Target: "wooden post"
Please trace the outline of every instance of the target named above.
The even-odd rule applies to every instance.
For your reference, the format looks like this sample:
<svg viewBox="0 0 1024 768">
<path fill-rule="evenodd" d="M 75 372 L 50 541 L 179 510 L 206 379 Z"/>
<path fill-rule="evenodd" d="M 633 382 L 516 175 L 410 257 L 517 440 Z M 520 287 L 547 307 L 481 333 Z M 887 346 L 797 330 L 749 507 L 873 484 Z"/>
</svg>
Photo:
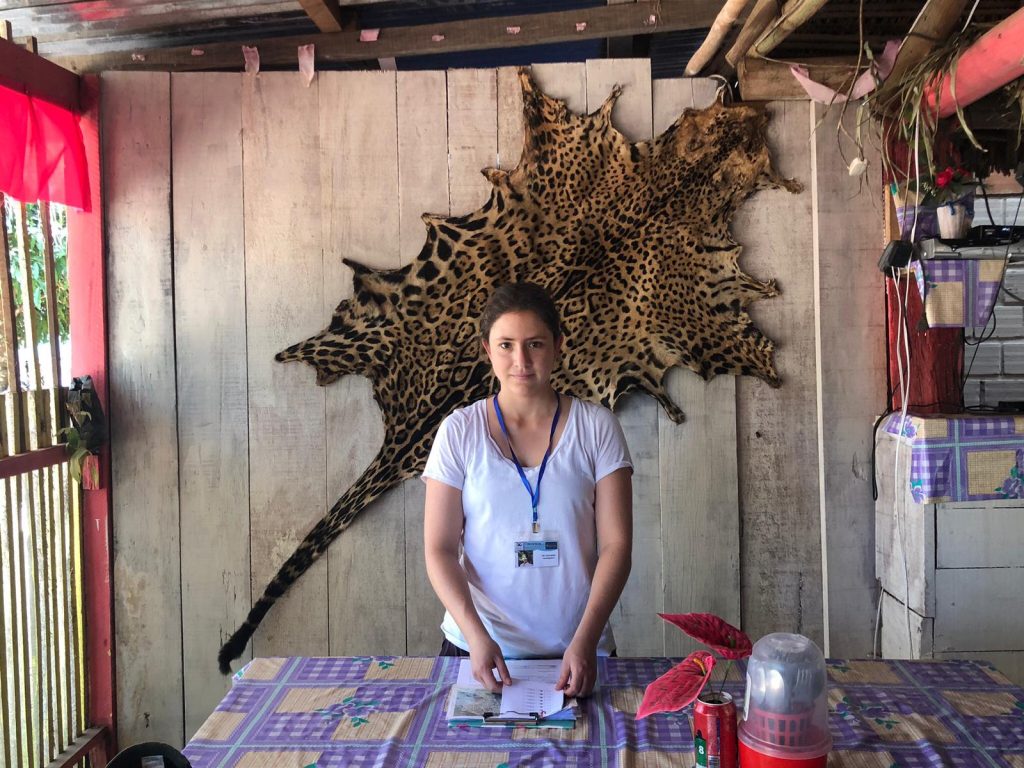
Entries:
<svg viewBox="0 0 1024 768">
<path fill-rule="evenodd" d="M 960 413 L 963 409 L 963 396 L 960 383 L 963 367 L 963 330 L 956 328 L 941 328 L 923 329 L 924 308 L 917 285 L 905 285 L 907 280 L 913 281 L 913 276 L 905 275 L 898 282 L 891 277 L 886 277 L 887 327 L 887 352 L 889 375 L 892 391 L 890 406 L 894 411 L 903 407 L 899 384 L 898 356 L 903 354 L 897 346 L 898 333 L 908 333 L 912 366 L 909 377 L 908 407 L 916 413 Z M 899 230 L 894 212 L 890 210 L 887 214 L 889 239 L 899 239 Z M 886 208 L 895 204 L 891 194 L 886 191 Z M 900 330 L 901 319 L 899 308 L 901 304 L 903 329 Z"/>
<path fill-rule="evenodd" d="M 72 374 L 92 376 L 96 392 L 105 413 L 109 413 L 107 373 L 107 339 L 105 309 L 105 284 L 99 140 L 99 78 L 90 76 L 82 78 L 81 100 L 83 107 L 81 125 L 90 177 L 91 212 L 68 210 L 68 258 L 71 337 L 75 340 L 72 356 Z M 103 445 L 99 452 L 101 489 L 84 494 L 82 505 L 82 544 L 84 592 L 85 642 L 88 687 L 86 694 L 90 725 L 105 727 L 107 734 L 103 747 L 107 756 L 116 753 L 115 660 L 113 638 L 112 522 L 111 517 L 109 445 Z"/>
</svg>

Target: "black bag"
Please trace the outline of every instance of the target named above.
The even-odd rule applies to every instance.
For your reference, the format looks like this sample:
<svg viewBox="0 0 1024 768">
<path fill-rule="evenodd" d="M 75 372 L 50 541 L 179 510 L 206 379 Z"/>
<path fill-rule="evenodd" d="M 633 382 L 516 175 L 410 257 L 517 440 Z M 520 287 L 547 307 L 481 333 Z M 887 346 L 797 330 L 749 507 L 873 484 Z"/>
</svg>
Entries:
<svg viewBox="0 0 1024 768">
<path fill-rule="evenodd" d="M 179 750 L 167 744 L 158 742 L 147 742 L 129 747 L 120 752 L 112 761 L 108 763 L 106 768 L 140 768 L 144 758 L 156 758 L 151 761 L 157 765 L 163 764 L 164 768 L 191 768 L 191 764 Z"/>
<path fill-rule="evenodd" d="M 73 427 L 79 432 L 79 446 L 93 452 L 108 439 L 108 428 L 91 376 L 74 377 L 67 399 L 66 407 L 71 419 Z"/>
</svg>

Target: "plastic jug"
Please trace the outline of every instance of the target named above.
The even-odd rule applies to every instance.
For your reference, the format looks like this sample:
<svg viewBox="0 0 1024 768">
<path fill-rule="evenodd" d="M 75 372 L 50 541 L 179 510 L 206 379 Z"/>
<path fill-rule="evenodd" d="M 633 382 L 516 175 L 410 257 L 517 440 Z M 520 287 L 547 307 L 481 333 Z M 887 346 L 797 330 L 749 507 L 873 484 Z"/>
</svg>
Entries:
<svg viewBox="0 0 1024 768">
<path fill-rule="evenodd" d="M 773 633 L 759 639 L 753 647 L 747 666 L 744 718 L 738 729 L 740 764 L 744 768 L 816 768 L 825 766 L 833 742 L 828 726 L 827 679 L 823 654 L 811 640 L 799 634 Z"/>
</svg>

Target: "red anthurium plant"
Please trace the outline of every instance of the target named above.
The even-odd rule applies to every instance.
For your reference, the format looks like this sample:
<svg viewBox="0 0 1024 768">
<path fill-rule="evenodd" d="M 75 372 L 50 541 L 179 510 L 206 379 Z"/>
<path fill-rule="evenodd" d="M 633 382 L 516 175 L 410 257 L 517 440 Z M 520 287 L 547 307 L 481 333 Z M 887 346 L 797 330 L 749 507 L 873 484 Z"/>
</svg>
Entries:
<svg viewBox="0 0 1024 768">
<path fill-rule="evenodd" d="M 686 706 L 696 699 L 707 683 L 715 663 L 714 655 L 706 651 L 695 651 L 680 663 L 648 685 L 636 716 L 637 720 L 655 713 L 676 711 Z"/>
<path fill-rule="evenodd" d="M 715 657 L 707 651 L 696 651 L 674 668 L 651 683 L 647 688 L 636 716 L 638 720 L 652 713 L 676 711 L 688 705 L 698 697 L 710 678 L 711 671 L 715 663 Z M 748 657 L 752 651 L 752 643 L 746 634 L 717 616 L 705 613 L 658 614 L 665 620 L 680 628 L 688 635 L 709 647 L 729 662 Z"/>
<path fill-rule="evenodd" d="M 690 613 L 688 614 L 658 614 L 661 618 L 678 627 L 691 637 L 706 645 L 724 659 L 735 660 L 745 658 L 752 653 L 752 643 L 746 634 L 714 614 L 704 613 Z"/>
</svg>

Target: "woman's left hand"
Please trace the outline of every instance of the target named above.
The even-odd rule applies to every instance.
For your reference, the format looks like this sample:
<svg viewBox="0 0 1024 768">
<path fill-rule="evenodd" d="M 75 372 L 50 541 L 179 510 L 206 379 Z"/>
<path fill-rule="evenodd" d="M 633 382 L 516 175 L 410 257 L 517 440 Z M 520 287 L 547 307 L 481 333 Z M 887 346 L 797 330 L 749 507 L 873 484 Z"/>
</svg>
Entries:
<svg viewBox="0 0 1024 768">
<path fill-rule="evenodd" d="M 559 678 L 555 690 L 561 690 L 566 697 L 578 697 L 587 696 L 591 693 L 596 682 L 597 670 L 597 658 L 596 645 L 587 645 L 573 641 L 564 652 Z"/>
</svg>

